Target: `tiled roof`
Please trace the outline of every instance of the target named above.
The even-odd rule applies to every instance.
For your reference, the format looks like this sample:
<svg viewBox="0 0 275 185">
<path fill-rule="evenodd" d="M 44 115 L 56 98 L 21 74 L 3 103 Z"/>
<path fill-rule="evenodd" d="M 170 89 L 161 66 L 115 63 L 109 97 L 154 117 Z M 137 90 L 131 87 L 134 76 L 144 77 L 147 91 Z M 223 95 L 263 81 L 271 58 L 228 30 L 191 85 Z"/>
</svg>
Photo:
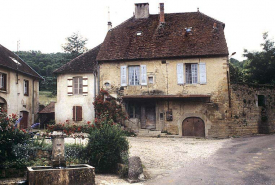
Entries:
<svg viewBox="0 0 275 185">
<path fill-rule="evenodd" d="M 44 109 L 39 112 L 40 114 L 43 113 L 41 114 L 46 113 L 54 113 L 55 111 L 55 102 L 51 102 L 51 103 L 47 105 Z"/>
<path fill-rule="evenodd" d="M 200 57 L 215 56 L 228 56 L 228 50 L 224 34 L 224 23 L 218 21 L 200 12 L 191 12 L 189 13 L 177 13 L 165 14 L 165 23 L 161 25 L 159 23 L 159 15 L 150 15 L 149 18 L 139 19 L 131 18 L 109 31 L 101 47 L 97 57 L 97 61 L 126 60 L 144 59 L 169 58 Z M 185 28 L 187 28 L 192 26 L 192 35 L 185 35 Z M 217 26 L 217 29 L 212 29 L 215 22 Z M 139 37 L 137 34 L 138 32 L 142 34 Z"/>
<path fill-rule="evenodd" d="M 26 63 L 17 55 L 6 48 L 4 46 L 0 45 L 0 66 L 14 70 L 27 75 L 43 80 L 43 78 Z"/>
<path fill-rule="evenodd" d="M 93 73 L 96 69 L 95 70 L 96 64 L 96 58 L 99 51 L 101 45 L 99 45 L 94 48 L 81 55 L 70 61 L 66 64 L 65 64 L 53 72 L 57 74 L 60 73 L 84 73 L 89 72 Z"/>
</svg>

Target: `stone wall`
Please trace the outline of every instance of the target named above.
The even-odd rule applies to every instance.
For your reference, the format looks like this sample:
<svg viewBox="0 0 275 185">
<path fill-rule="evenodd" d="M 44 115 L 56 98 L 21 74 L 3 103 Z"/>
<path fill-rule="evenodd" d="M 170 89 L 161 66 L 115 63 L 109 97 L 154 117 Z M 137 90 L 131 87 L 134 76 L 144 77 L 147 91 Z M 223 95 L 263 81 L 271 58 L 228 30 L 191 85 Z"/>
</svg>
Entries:
<svg viewBox="0 0 275 185">
<path fill-rule="evenodd" d="M 214 124 L 211 128 L 209 134 L 212 137 L 222 137 L 220 138 L 235 136 L 239 136 L 263 133 L 271 133 L 275 131 L 275 120 L 274 122 L 275 114 L 275 90 L 274 86 L 262 85 L 240 84 L 232 84 L 230 88 L 231 92 L 231 108 L 225 111 L 224 117 L 219 124 Z M 259 105 L 259 101 L 258 96 L 260 95 L 264 96 L 264 100 L 265 106 Z M 219 110 L 220 114 L 223 112 Z"/>
</svg>

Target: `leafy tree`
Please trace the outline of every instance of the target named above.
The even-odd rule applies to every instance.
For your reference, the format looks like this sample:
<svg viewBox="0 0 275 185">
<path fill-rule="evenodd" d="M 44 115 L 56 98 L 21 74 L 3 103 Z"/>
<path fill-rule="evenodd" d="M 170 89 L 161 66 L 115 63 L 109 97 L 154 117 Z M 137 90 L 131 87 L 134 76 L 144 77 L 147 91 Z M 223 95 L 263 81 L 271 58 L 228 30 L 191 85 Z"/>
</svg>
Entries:
<svg viewBox="0 0 275 185">
<path fill-rule="evenodd" d="M 263 48 L 263 50 L 262 51 L 250 52 L 246 50 L 244 50 L 244 56 L 247 57 L 247 61 L 243 64 L 244 71 L 242 72 L 246 75 L 244 75 L 244 80 L 245 82 L 261 84 L 275 84 L 275 50 L 274 41 L 269 39 L 268 37 L 268 33 L 267 32 L 263 34 L 264 43 L 260 44 Z"/>
<path fill-rule="evenodd" d="M 62 47 L 65 52 L 70 53 L 75 57 L 87 51 L 87 47 L 86 49 L 85 45 L 88 40 L 87 39 L 82 37 L 77 31 L 76 33 L 74 33 L 69 37 L 66 38 L 67 42 Z"/>
<path fill-rule="evenodd" d="M 53 73 L 54 70 L 57 69 L 68 62 L 74 58 L 71 54 L 67 53 L 52 53 L 46 54 L 39 51 L 20 51 L 18 52 L 14 52 L 21 58 L 45 79 L 45 81 L 41 81 L 40 84 L 40 90 L 56 92 L 56 77 Z"/>
</svg>

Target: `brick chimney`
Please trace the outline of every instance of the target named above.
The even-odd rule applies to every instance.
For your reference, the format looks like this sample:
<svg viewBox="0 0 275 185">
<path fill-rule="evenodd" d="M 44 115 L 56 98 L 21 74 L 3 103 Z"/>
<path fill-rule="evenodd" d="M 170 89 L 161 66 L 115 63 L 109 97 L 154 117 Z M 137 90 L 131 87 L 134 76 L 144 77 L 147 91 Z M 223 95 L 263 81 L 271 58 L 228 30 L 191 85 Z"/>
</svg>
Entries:
<svg viewBox="0 0 275 185">
<path fill-rule="evenodd" d="M 135 6 L 135 18 L 137 19 L 144 18 L 148 18 L 149 16 L 149 3 L 136 3 Z"/>
<path fill-rule="evenodd" d="M 160 23 L 165 23 L 164 12 L 164 3 L 160 3 Z"/>
</svg>

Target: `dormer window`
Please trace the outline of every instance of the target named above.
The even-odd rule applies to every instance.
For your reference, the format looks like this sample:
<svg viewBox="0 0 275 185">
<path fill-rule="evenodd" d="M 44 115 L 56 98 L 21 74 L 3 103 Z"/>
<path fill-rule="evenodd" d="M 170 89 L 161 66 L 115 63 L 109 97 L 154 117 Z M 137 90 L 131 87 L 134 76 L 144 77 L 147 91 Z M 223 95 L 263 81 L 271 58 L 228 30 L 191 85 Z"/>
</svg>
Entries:
<svg viewBox="0 0 275 185">
<path fill-rule="evenodd" d="M 192 27 L 188 27 L 186 28 L 185 29 L 185 36 L 192 35 Z"/>
<path fill-rule="evenodd" d="M 138 36 L 142 36 L 142 31 L 137 31 L 136 34 Z"/>
</svg>

